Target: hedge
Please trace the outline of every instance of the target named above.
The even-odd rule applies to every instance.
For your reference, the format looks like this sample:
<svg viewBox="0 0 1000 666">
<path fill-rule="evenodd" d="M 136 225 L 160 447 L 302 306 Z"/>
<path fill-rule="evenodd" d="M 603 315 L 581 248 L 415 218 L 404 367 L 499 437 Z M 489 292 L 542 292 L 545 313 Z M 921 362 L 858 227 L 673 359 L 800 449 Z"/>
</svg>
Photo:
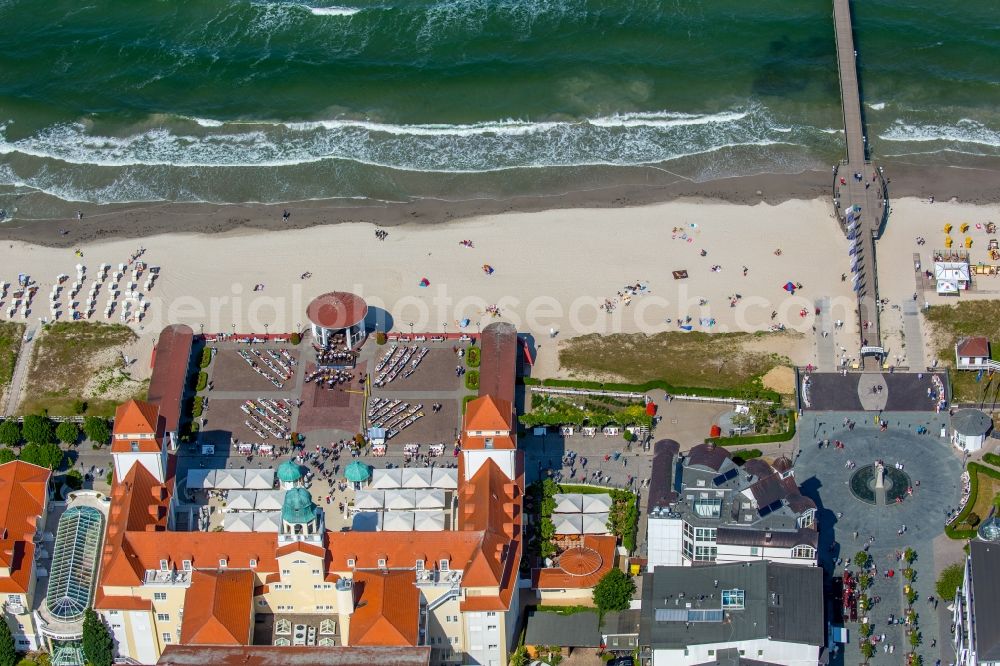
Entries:
<svg viewBox="0 0 1000 666">
<path fill-rule="evenodd" d="M 962 524 L 972 512 L 977 500 L 979 482 L 978 475 L 982 473 L 995 479 L 1000 479 L 1000 470 L 989 467 L 976 462 L 969 462 L 967 466 L 970 476 L 970 495 L 962 511 L 956 516 L 954 520 L 945 526 L 945 533 L 952 539 L 961 540 L 974 538 L 977 534 L 977 530 L 973 528 L 969 529 L 959 529 L 955 526 Z"/>
<path fill-rule="evenodd" d="M 463 397 L 462 406 L 462 413 L 464 414 L 466 411 L 468 403 L 478 398 L 479 396 L 475 394 L 470 394 L 472 395 L 467 395 Z"/>
<path fill-rule="evenodd" d="M 481 352 L 479 347 L 471 347 L 467 349 L 465 357 L 466 363 L 469 367 L 478 368 L 481 362 Z"/>
<path fill-rule="evenodd" d="M 199 363 L 200 368 L 205 369 L 210 365 L 212 358 L 212 349 L 208 347 L 204 347 L 201 353 L 201 357 Z"/>
<path fill-rule="evenodd" d="M 1000 455 L 992 453 L 986 453 L 983 457 L 983 461 L 991 465 L 995 466 L 1000 467 Z"/>
<path fill-rule="evenodd" d="M 475 370 L 471 370 L 465 374 L 465 378 L 464 382 L 467 389 L 473 391 L 478 390 L 479 386 L 480 377 L 479 372 Z"/>
<path fill-rule="evenodd" d="M 705 440 L 724 447 L 771 443 L 788 441 L 794 437 L 796 432 L 796 420 L 794 411 L 790 411 L 788 415 L 789 426 L 787 430 L 777 433 L 763 435 L 747 436 L 739 436 L 708 438 Z"/>
<path fill-rule="evenodd" d="M 195 396 L 192 406 L 192 414 L 193 418 L 199 418 L 203 415 L 204 403 L 205 398 L 201 396 Z"/>
<path fill-rule="evenodd" d="M 196 387 L 196 391 L 200 391 L 204 390 L 207 386 L 208 382 L 208 376 L 206 372 L 199 372 L 197 378 Z"/>
<path fill-rule="evenodd" d="M 781 403 L 781 395 L 776 392 L 756 387 L 737 389 L 720 389 L 700 387 L 686 387 L 674 386 L 662 380 L 653 380 L 640 384 L 636 384 L 557 379 L 549 379 L 541 380 L 531 377 L 524 377 L 521 382 L 526 386 L 540 386 L 556 388 L 573 388 L 595 390 L 644 393 L 655 390 L 661 390 L 669 394 L 742 399 L 749 398 L 777 403 Z"/>
</svg>

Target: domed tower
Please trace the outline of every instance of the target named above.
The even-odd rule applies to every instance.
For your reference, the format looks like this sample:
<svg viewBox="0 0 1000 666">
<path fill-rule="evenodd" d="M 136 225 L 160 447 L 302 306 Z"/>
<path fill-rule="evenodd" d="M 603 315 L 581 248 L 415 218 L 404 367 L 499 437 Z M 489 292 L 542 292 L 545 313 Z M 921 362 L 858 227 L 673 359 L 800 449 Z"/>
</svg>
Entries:
<svg viewBox="0 0 1000 666">
<path fill-rule="evenodd" d="M 309 491 L 301 487 L 293 487 L 285 493 L 282 511 L 282 527 L 278 542 L 286 543 L 296 541 L 314 541 L 321 544 L 324 531 L 324 513 L 313 501 Z"/>
<path fill-rule="evenodd" d="M 276 474 L 282 488 L 288 490 L 303 485 L 304 474 L 301 466 L 296 463 L 291 459 L 282 463 L 277 469 Z"/>
</svg>

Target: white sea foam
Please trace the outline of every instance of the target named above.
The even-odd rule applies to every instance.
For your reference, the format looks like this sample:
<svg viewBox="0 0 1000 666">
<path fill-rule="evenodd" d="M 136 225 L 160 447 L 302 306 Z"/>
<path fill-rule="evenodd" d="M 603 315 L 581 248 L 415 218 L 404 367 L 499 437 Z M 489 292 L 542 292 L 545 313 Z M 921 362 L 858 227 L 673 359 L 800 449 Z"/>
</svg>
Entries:
<svg viewBox="0 0 1000 666">
<path fill-rule="evenodd" d="M 317 7 L 305 6 L 313 15 L 320 16 L 351 16 L 361 11 L 361 8 L 337 7 Z"/>
<path fill-rule="evenodd" d="M 969 119 L 961 119 L 953 125 L 923 124 L 911 124 L 898 120 L 879 136 L 882 140 L 897 142 L 945 142 L 969 144 L 977 144 L 993 147 L 1000 147 L 1000 130 L 989 127 L 978 121 Z"/>
<path fill-rule="evenodd" d="M 202 127 L 211 128 L 223 127 L 225 123 L 222 121 L 211 119 L 195 118 L 190 119 Z"/>
<path fill-rule="evenodd" d="M 869 108 L 878 111 L 884 110 L 886 106 L 886 102 L 881 102 L 875 103 L 868 104 Z"/>
</svg>

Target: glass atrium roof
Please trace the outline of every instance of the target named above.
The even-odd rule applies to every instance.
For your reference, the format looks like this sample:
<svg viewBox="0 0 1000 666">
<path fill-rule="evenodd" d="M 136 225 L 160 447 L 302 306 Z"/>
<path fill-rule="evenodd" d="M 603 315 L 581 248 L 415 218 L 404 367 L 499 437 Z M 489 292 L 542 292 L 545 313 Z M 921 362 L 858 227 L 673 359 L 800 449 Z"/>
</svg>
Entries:
<svg viewBox="0 0 1000 666">
<path fill-rule="evenodd" d="M 91 602 L 103 531 L 103 516 L 96 508 L 79 506 L 66 510 L 59 520 L 46 596 L 46 604 L 49 611 L 54 617 L 71 622 L 79 619 Z"/>
</svg>

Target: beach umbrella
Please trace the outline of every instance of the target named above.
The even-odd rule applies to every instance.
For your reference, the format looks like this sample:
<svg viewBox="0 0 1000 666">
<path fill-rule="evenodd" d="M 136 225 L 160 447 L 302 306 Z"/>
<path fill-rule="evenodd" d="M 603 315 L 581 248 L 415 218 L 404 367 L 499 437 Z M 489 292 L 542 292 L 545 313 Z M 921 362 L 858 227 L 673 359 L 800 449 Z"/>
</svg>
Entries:
<svg viewBox="0 0 1000 666">
<path fill-rule="evenodd" d="M 345 476 L 347 480 L 356 483 L 362 482 L 368 479 L 370 475 L 370 468 L 365 464 L 359 461 L 354 461 L 347 466 L 345 470 Z"/>
<path fill-rule="evenodd" d="M 795 289 L 795 284 L 789 281 L 783 286 L 784 290 L 790 293 L 794 293 Z"/>
<path fill-rule="evenodd" d="M 466 318 L 460 321 L 459 326 L 462 328 L 468 327 L 470 323 L 470 319 Z"/>
<path fill-rule="evenodd" d="M 430 282 L 426 277 L 425 277 L 420 280 L 419 285 L 421 287 L 425 287 L 429 286 Z"/>
</svg>

